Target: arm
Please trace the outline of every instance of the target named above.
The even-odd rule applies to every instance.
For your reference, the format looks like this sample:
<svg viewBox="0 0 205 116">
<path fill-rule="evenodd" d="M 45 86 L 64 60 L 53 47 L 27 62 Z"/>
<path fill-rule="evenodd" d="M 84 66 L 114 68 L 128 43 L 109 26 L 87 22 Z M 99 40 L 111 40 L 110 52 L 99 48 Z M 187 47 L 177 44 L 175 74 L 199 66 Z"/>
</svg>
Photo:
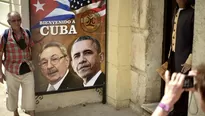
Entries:
<svg viewBox="0 0 205 116">
<path fill-rule="evenodd" d="M 191 65 L 192 63 L 192 54 L 190 53 L 185 63 Z"/>
<path fill-rule="evenodd" d="M 2 70 L 2 60 L 3 52 L 0 52 L 0 82 L 3 83 L 3 80 L 5 77 Z"/>
<path fill-rule="evenodd" d="M 180 73 L 177 74 L 175 73 L 172 74 L 172 78 L 170 79 L 169 73 L 170 72 L 166 71 L 165 76 L 165 80 L 166 84 L 165 89 L 165 93 L 161 101 L 159 102 L 165 105 L 171 109 L 176 102 L 177 102 L 181 95 L 184 90 L 182 87 L 184 82 L 185 77 L 186 76 Z M 155 109 L 155 110 L 153 114 L 151 115 L 154 116 L 167 116 L 169 112 L 165 110 L 159 106 Z"/>
<path fill-rule="evenodd" d="M 185 64 L 187 64 L 191 65 L 192 63 L 192 50 L 191 48 L 191 52 L 186 60 Z M 192 28 L 191 26 L 192 34 L 192 39 L 193 37 L 194 24 L 194 12 L 191 18 L 191 22 Z M 192 44 L 191 46 L 193 46 L 193 41 Z"/>
<path fill-rule="evenodd" d="M 2 58 L 4 51 L 4 46 L 3 42 L 4 44 L 3 40 L 2 42 L 3 38 L 1 35 L 0 48 L 0 82 L 3 83 L 4 78 L 5 80 L 5 75 L 4 75 L 2 70 L 2 66 L 3 62 L 2 64 Z"/>
<path fill-rule="evenodd" d="M 191 70 L 192 64 L 192 55 L 191 52 L 186 60 L 186 62 L 180 66 L 183 66 L 181 70 L 181 72 L 185 74 L 189 71 Z"/>
<path fill-rule="evenodd" d="M 32 36 L 31 32 L 27 29 L 26 28 L 27 35 L 28 33 L 29 41 L 29 50 L 31 57 L 30 61 L 31 59 L 32 61 L 32 56 L 33 48 L 35 44 L 32 38 Z"/>
</svg>

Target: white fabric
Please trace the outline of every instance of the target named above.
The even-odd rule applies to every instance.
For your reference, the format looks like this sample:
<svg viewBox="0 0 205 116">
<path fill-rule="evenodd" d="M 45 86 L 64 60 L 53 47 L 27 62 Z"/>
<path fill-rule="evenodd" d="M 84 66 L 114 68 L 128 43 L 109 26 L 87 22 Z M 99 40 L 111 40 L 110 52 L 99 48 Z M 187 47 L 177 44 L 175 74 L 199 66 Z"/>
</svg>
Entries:
<svg viewBox="0 0 205 116">
<path fill-rule="evenodd" d="M 50 85 L 50 86 L 47 91 L 55 91 L 56 90 L 53 85 Z"/>
<path fill-rule="evenodd" d="M 29 111 L 35 110 L 35 100 L 34 83 L 34 77 L 33 72 L 30 72 L 23 75 L 19 75 L 13 74 L 7 71 L 5 73 L 7 86 L 8 98 L 7 96 L 6 101 L 7 109 L 10 111 L 15 111 L 18 107 L 18 98 L 19 88 L 21 84 L 22 90 L 22 109 Z"/>
</svg>

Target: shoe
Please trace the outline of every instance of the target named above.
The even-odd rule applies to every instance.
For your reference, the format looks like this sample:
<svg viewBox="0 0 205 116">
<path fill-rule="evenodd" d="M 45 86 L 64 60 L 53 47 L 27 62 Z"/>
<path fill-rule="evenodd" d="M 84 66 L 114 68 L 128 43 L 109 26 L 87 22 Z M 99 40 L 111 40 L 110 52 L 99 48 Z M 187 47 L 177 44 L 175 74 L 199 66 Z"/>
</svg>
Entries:
<svg viewBox="0 0 205 116">
<path fill-rule="evenodd" d="M 25 114 L 30 114 L 29 111 L 24 111 Z"/>
<path fill-rule="evenodd" d="M 14 112 L 14 116 L 19 116 L 19 115 L 17 108 Z"/>
<path fill-rule="evenodd" d="M 35 111 L 34 110 L 32 111 L 28 111 L 24 110 L 24 114 L 25 113 L 31 116 L 35 116 Z"/>
</svg>

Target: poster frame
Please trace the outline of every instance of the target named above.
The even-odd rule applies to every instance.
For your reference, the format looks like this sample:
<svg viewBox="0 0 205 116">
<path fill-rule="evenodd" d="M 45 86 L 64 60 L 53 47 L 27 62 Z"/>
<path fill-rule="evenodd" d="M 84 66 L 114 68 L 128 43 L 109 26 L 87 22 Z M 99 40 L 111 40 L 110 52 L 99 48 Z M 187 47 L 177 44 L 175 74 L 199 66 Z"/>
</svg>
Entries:
<svg viewBox="0 0 205 116">
<path fill-rule="evenodd" d="M 102 102 L 104 105 L 107 101 L 106 96 L 106 92 L 107 86 L 106 88 L 107 76 L 107 67 L 106 62 L 107 64 L 107 57 L 108 59 L 107 54 L 108 56 L 107 49 L 107 27 L 108 21 L 107 23 L 108 9 L 108 0 L 104 0 L 106 1 L 106 7 L 105 22 L 105 26 L 104 24 L 105 28 L 105 62 L 104 60 L 105 64 L 105 73 L 106 71 L 105 76 L 106 74 L 105 78 L 106 76 L 105 81 L 105 83 L 100 85 L 95 85 L 90 87 L 76 88 L 64 90 L 53 91 L 47 92 L 35 92 L 36 97 L 42 96 L 45 95 L 53 94 L 57 94 L 65 92 L 79 91 L 81 90 L 96 89 L 96 90 L 100 88 L 102 88 Z M 29 0 L 28 5 L 29 3 L 28 7 L 29 5 L 29 23 L 30 25 L 29 24 L 30 27 L 29 27 L 31 31 L 31 8 L 30 7 L 31 1 Z"/>
</svg>

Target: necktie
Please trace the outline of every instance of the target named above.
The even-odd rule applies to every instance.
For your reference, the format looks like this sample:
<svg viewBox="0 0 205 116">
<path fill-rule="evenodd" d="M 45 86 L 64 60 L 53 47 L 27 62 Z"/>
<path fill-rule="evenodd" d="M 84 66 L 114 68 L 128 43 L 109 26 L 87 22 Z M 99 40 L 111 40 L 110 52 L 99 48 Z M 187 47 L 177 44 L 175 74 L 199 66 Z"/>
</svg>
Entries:
<svg viewBox="0 0 205 116">
<path fill-rule="evenodd" d="M 49 91 L 55 91 L 55 89 L 53 85 L 51 85 L 48 90 Z"/>
</svg>

